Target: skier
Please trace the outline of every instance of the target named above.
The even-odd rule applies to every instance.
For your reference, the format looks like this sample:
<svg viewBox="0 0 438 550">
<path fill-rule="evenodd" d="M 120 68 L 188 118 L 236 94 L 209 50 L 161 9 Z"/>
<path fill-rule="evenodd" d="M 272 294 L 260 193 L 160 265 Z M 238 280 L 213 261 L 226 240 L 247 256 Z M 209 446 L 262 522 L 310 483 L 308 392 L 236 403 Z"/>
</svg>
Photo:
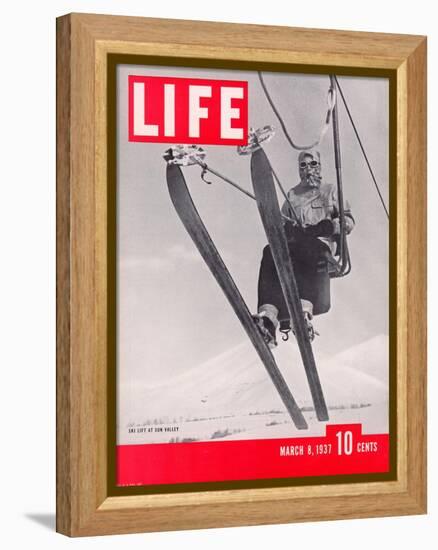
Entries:
<svg viewBox="0 0 438 550">
<path fill-rule="evenodd" d="M 326 313 L 330 308 L 330 264 L 334 262 L 333 257 L 337 252 L 340 236 L 340 224 L 337 191 L 334 185 L 322 182 L 320 155 L 318 151 L 307 150 L 300 153 L 298 159 L 300 182 L 287 193 L 288 199 L 283 205 L 282 214 L 286 217 L 284 226 L 304 316 L 311 341 L 315 333 L 311 322 L 314 315 Z M 273 348 L 277 345 L 276 336 L 277 327 L 286 334 L 293 329 L 269 245 L 264 248 L 260 269 L 258 285 L 258 312 L 254 317 L 257 325 L 269 347 Z M 355 224 L 348 203 L 344 207 L 346 233 L 350 234 Z"/>
</svg>

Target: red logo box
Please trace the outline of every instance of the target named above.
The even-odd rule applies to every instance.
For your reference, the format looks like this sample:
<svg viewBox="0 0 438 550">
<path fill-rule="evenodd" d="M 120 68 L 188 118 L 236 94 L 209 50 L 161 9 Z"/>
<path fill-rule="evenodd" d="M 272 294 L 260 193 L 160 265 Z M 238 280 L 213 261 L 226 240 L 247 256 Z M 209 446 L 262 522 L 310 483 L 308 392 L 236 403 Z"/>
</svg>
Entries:
<svg viewBox="0 0 438 550">
<path fill-rule="evenodd" d="M 246 145 L 248 136 L 248 83 L 244 81 L 221 80 L 163 77 L 154 77 L 130 75 L 128 79 L 129 114 L 129 141 L 140 142 L 223 145 Z"/>
</svg>

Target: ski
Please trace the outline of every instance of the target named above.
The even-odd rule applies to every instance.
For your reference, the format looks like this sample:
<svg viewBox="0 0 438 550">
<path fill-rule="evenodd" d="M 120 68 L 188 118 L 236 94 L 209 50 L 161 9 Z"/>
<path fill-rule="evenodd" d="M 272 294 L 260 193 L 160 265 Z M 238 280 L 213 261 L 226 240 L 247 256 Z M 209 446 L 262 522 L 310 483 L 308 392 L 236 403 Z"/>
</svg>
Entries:
<svg viewBox="0 0 438 550">
<path fill-rule="evenodd" d="M 307 329 L 305 323 L 292 263 L 284 230 L 271 167 L 268 159 L 263 149 L 259 148 L 251 154 L 251 177 L 259 211 L 275 264 L 285 299 L 293 325 L 318 419 L 322 421 L 328 420 L 328 413 Z"/>
<path fill-rule="evenodd" d="M 168 164 L 166 174 L 168 188 L 172 202 L 179 217 L 188 233 L 229 302 L 240 321 L 257 352 L 297 429 L 307 429 L 308 426 L 304 417 L 284 379 L 269 348 L 258 330 L 247 306 L 210 236 L 194 204 L 181 169 L 177 164 Z"/>
</svg>

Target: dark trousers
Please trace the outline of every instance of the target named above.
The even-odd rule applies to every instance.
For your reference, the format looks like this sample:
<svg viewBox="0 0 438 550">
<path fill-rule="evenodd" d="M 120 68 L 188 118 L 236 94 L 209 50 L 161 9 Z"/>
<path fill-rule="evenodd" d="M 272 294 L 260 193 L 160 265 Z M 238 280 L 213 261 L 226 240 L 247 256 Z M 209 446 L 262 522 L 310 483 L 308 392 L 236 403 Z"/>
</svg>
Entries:
<svg viewBox="0 0 438 550">
<path fill-rule="evenodd" d="M 300 297 L 313 303 L 313 315 L 326 313 L 330 308 L 330 279 L 327 267 L 327 260 L 331 254 L 329 247 L 316 237 L 300 234 L 288 240 L 289 248 Z M 269 245 L 264 248 L 260 269 L 258 285 L 258 307 L 267 304 L 273 304 L 279 311 L 279 321 L 289 319 L 289 315 Z"/>
</svg>

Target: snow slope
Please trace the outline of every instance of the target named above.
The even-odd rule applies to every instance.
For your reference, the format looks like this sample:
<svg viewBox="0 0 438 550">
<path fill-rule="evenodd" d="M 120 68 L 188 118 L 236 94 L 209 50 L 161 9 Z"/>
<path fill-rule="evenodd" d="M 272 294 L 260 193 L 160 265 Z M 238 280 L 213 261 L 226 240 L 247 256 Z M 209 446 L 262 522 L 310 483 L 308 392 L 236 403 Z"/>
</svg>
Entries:
<svg viewBox="0 0 438 550">
<path fill-rule="evenodd" d="M 154 386 L 140 386 L 133 384 L 123 387 L 119 399 L 119 443 L 163 442 L 171 440 L 202 440 L 214 438 L 257 438 L 293 436 L 297 433 L 264 367 L 248 340 L 181 375 Z M 321 356 L 315 344 L 315 356 L 332 423 L 363 422 L 363 432 L 376 433 L 387 431 L 388 377 L 388 337 L 382 334 L 332 357 Z M 325 425 L 315 419 L 309 389 L 296 342 L 292 341 L 285 343 L 281 342 L 274 354 L 278 364 L 299 406 L 303 408 L 310 427 L 305 435 L 319 435 L 325 433 Z M 178 428 L 177 433 L 158 432 L 154 429 L 158 426 L 173 426 Z M 145 426 L 153 428 L 145 432 Z"/>
</svg>

